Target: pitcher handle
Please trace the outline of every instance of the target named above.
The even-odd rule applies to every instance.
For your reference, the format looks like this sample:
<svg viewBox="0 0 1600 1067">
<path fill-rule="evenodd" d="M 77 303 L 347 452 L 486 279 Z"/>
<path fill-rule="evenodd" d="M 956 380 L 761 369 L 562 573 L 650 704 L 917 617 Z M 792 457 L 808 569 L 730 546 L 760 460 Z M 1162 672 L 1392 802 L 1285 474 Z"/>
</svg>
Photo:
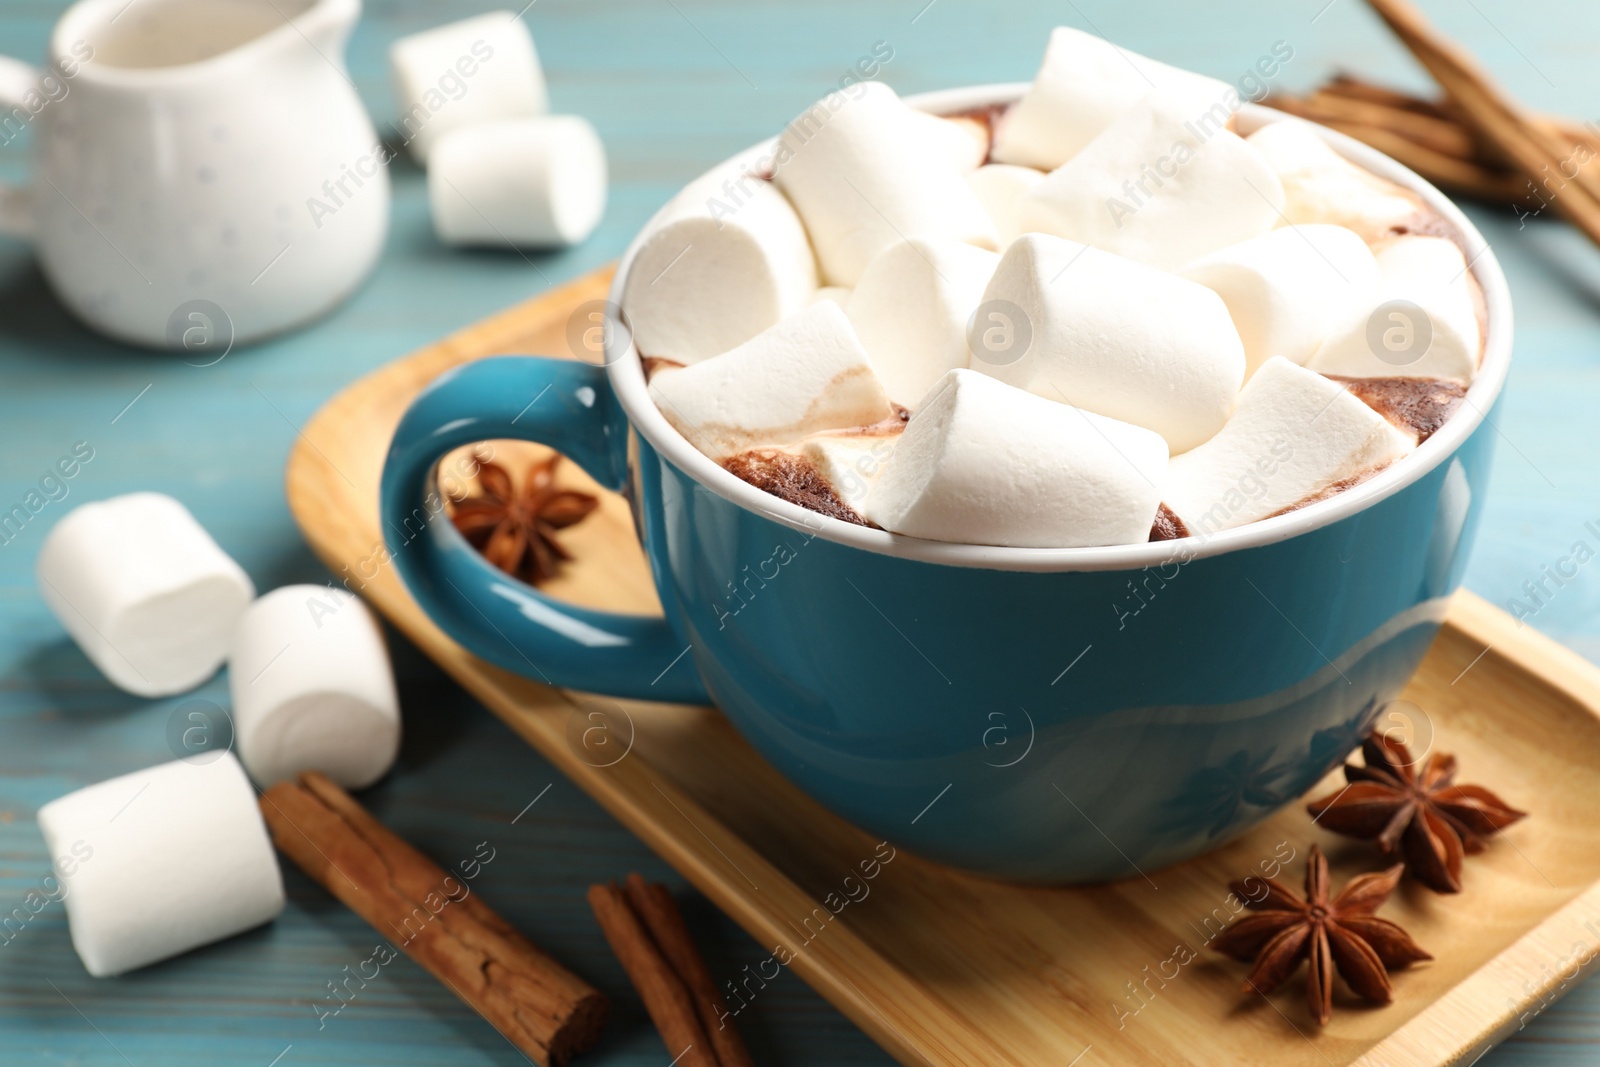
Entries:
<svg viewBox="0 0 1600 1067">
<path fill-rule="evenodd" d="M 19 111 L 31 115 L 34 111 L 26 99 L 29 93 L 38 94 L 40 71 L 30 65 L 8 57 L 0 56 L 0 136 L 8 141 L 16 134 L 11 128 L 13 116 Z M 31 240 L 34 232 L 33 195 L 27 186 L 0 183 L 0 234 Z"/>
<path fill-rule="evenodd" d="M 494 568 L 451 526 L 434 478 L 440 459 L 458 448 L 493 439 L 518 439 L 544 443 L 567 455 L 607 489 L 620 490 L 627 482 L 626 421 L 602 369 L 573 360 L 505 355 L 472 362 L 441 375 L 412 402 L 395 431 L 382 472 L 379 506 L 388 553 L 414 599 L 444 631 L 475 655 L 509 671 L 551 684 L 619 697 L 682 703 L 709 702 L 689 652 L 689 641 L 664 618 L 597 611 L 556 600 Z"/>
</svg>

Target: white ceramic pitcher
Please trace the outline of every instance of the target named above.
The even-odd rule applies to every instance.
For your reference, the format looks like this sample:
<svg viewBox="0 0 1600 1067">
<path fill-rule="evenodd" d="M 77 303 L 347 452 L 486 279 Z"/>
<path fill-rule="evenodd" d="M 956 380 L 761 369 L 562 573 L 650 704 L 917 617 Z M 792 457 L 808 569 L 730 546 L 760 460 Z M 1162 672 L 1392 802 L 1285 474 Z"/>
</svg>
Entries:
<svg viewBox="0 0 1600 1067">
<path fill-rule="evenodd" d="M 66 11 L 53 32 L 47 68 L 37 69 L 0 57 L 0 136 L 7 140 L 31 126 L 37 144 L 31 188 L 0 190 L 0 228 L 34 241 L 46 277 L 63 302 L 92 327 L 134 344 L 213 352 L 296 326 L 336 306 L 360 284 L 381 251 L 388 223 L 389 189 L 383 150 L 344 67 L 344 46 L 360 12 L 360 0 L 83 0 Z"/>
</svg>

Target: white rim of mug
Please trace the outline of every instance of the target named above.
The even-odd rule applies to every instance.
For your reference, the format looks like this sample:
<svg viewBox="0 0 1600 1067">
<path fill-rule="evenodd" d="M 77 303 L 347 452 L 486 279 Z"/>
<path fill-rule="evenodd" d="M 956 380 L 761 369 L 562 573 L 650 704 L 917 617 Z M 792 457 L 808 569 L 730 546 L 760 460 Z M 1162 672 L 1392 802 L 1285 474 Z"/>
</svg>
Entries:
<svg viewBox="0 0 1600 1067">
<path fill-rule="evenodd" d="M 127 67 L 104 64 L 93 59 L 82 61 L 72 81 L 85 80 L 115 86 L 144 88 L 156 83 L 182 82 L 207 75 L 222 67 L 246 60 L 251 52 L 270 47 L 282 36 L 297 39 L 310 48 L 309 31 L 316 29 L 314 23 L 325 18 L 343 17 L 360 11 L 359 0 L 311 0 L 304 9 L 283 19 L 281 23 L 222 52 L 191 62 L 151 67 Z M 93 45 L 92 34 L 111 25 L 121 17 L 121 13 L 139 2 L 126 0 L 79 0 L 61 15 L 50 35 L 49 60 L 52 64 L 72 57 L 71 47 L 80 40 Z M 324 57 L 346 75 L 342 56 Z"/>
<path fill-rule="evenodd" d="M 610 359 L 607 372 L 613 388 L 634 429 L 664 458 L 705 488 L 751 512 L 811 536 L 872 553 L 934 564 L 979 569 L 1044 572 L 1136 569 L 1219 555 L 1281 542 L 1343 520 L 1400 492 L 1449 459 L 1485 420 L 1504 383 L 1509 368 L 1513 328 L 1508 284 L 1488 242 L 1459 208 L 1435 187 L 1391 158 L 1343 134 L 1263 106 L 1247 103 L 1239 111 L 1239 127 L 1247 133 L 1277 121 L 1299 122 L 1316 133 L 1345 158 L 1420 195 L 1426 205 L 1456 227 L 1468 252 L 1468 264 L 1483 293 L 1486 309 L 1486 344 L 1479 367 L 1461 408 L 1411 454 L 1366 481 L 1329 498 L 1288 513 L 1246 524 L 1211 536 L 1091 548 L 1016 548 L 945 542 L 906 536 L 852 524 L 784 501 L 740 479 L 703 454 L 669 424 L 649 396 L 641 360 L 630 334 L 626 353 Z M 938 115 L 1015 102 L 1029 83 L 1009 83 L 935 91 L 906 97 L 907 103 Z M 621 258 L 608 297 L 619 308 L 633 258 L 659 221 L 659 211 L 640 231 Z M 747 161 L 771 151 L 775 136 L 717 165 L 706 173 L 736 175 Z"/>
</svg>

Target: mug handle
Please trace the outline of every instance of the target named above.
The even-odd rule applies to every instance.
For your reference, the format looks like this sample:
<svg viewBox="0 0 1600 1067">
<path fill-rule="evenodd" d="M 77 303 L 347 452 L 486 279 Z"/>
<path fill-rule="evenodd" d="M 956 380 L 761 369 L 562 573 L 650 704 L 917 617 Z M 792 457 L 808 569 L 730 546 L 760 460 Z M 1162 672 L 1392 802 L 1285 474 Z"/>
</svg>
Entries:
<svg viewBox="0 0 1600 1067">
<path fill-rule="evenodd" d="M 569 457 L 606 488 L 620 491 L 627 482 L 627 422 L 602 368 L 568 359 L 503 355 L 468 363 L 441 375 L 412 402 L 396 429 L 382 472 L 379 506 L 386 547 L 410 593 L 432 620 L 473 654 L 504 669 L 550 684 L 620 697 L 683 703 L 708 703 L 707 693 L 687 653 L 690 641 L 663 618 L 596 611 L 553 599 L 493 567 L 455 529 L 447 517 L 434 475 L 441 458 L 457 448 L 492 439 L 520 439 L 549 445 Z"/>
<path fill-rule="evenodd" d="M 25 99 L 29 92 L 37 93 L 40 73 L 36 68 L 12 58 L 0 56 L 0 115 L 10 116 L 17 111 L 32 114 Z M 0 183 L 0 234 L 30 240 L 34 233 L 33 197 L 30 188 L 23 186 Z M 14 135 L 8 128 L 0 126 L 7 141 Z"/>
</svg>

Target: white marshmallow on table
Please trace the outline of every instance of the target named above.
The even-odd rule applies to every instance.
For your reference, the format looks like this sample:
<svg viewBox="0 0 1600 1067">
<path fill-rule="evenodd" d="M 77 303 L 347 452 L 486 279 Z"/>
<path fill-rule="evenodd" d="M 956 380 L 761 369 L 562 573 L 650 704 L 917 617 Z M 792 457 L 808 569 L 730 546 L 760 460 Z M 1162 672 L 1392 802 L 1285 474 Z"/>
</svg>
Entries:
<svg viewBox="0 0 1600 1067">
<path fill-rule="evenodd" d="M 1271 230 L 1279 221 L 1284 198 L 1281 184 L 1259 153 L 1226 128 L 1197 125 L 1191 110 L 1180 99 L 1153 92 L 1113 122 L 1090 143 L 1026 194 L 1018 206 L 1018 227 L 1023 231 L 1040 231 L 1084 243 L 1168 270 L 1176 270 L 1193 259 Z"/>
<path fill-rule="evenodd" d="M 524 23 L 511 11 L 496 11 L 404 37 L 390 46 L 389 60 L 402 114 L 397 127 L 405 133 L 413 159 L 426 166 L 439 139 L 456 130 L 505 119 L 543 115 L 548 107 L 544 80 L 532 37 Z"/>
<path fill-rule="evenodd" d="M 689 364 L 726 352 L 808 305 L 819 294 L 816 261 L 798 214 L 771 182 L 742 172 L 738 178 L 721 180 L 708 175 L 689 184 L 669 202 L 633 260 L 622 299 L 622 308 L 640 352 Z"/>
<path fill-rule="evenodd" d="M 967 175 L 967 180 L 995 224 L 999 246 L 1002 250 L 1021 234 L 1018 215 L 1021 199 L 1044 179 L 1045 173 L 1030 167 L 998 163 L 981 166 Z"/>
<path fill-rule="evenodd" d="M 1227 83 L 1173 67 L 1123 49 L 1099 37 L 1067 26 L 1053 29 L 1042 63 L 1028 92 L 1002 117 L 994 135 L 993 160 L 1050 170 L 1065 163 L 1154 89 L 1169 93 L 1180 101 L 1185 118 L 1197 121 L 1208 115 L 1224 124 L 1231 116 L 1230 102 L 1237 101 L 1237 94 Z"/>
<path fill-rule="evenodd" d="M 591 124 L 576 116 L 546 116 L 493 122 L 458 130 L 440 139 L 433 149 L 428 174 L 430 208 L 436 233 L 445 243 L 527 247 L 559 247 L 578 243 L 588 237 L 603 216 L 607 193 L 607 167 L 604 147 Z"/>
<path fill-rule="evenodd" d="M 1359 236 L 1344 227 L 1321 224 L 1282 227 L 1205 256 L 1182 269 L 1180 274 L 1217 292 L 1226 305 L 1245 347 L 1247 379 L 1269 356 L 1283 356 L 1302 366 L 1335 328 L 1341 326 L 1356 309 L 1370 306 L 1370 297 L 1378 290 L 1379 268 L 1371 250 Z"/>
<path fill-rule="evenodd" d="M 1386 418 L 1334 382 L 1283 357 L 1270 358 L 1242 388 L 1234 415 L 1215 437 L 1171 461 L 1162 493 L 1163 502 L 1181 519 L 1191 534 L 1206 536 L 1262 519 L 1291 508 L 1339 483 L 1385 466 L 1412 451 L 1416 439 L 1393 426 Z"/>
<path fill-rule="evenodd" d="M 760 446 L 793 443 L 819 431 L 869 426 L 893 417 L 893 408 L 842 308 L 825 300 L 804 309 L 730 351 L 681 369 L 662 369 L 650 380 L 649 391 L 665 418 L 703 453 L 719 461 Z"/>
<path fill-rule="evenodd" d="M 192 689 L 212 675 L 223 662 L 234 625 L 254 595 L 254 586 L 239 565 L 222 550 L 180 502 L 163 494 L 141 492 L 81 505 L 62 518 L 44 539 L 35 566 L 41 597 L 89 659 L 119 688 L 146 697 L 171 695 Z"/>
<path fill-rule="evenodd" d="M 1381 279 L 1375 293 L 1364 303 L 1353 308 L 1306 365 L 1319 372 L 1354 377 L 1448 377 L 1468 384 L 1475 375 L 1482 345 L 1482 333 L 1468 265 L 1459 247 L 1448 239 L 1425 236 L 1401 236 L 1378 245 L 1375 258 Z"/>
<path fill-rule="evenodd" d="M 853 291 L 849 288 L 833 286 L 817 288 L 807 304 L 813 304 L 824 301 L 828 301 L 836 304 L 842 308 L 847 308 Z"/>
<path fill-rule="evenodd" d="M 1015 306 L 1023 321 L 1009 325 L 1012 350 L 974 350 L 971 368 L 1045 398 L 1153 430 L 1164 437 L 1174 455 L 1198 445 L 1220 429 L 1233 408 L 1245 371 L 1245 351 L 1222 299 L 1210 289 L 1177 276 L 1092 247 L 1041 234 L 1024 234 L 1005 251 L 983 297 L 983 306 L 992 316 L 1003 314 L 1004 302 Z"/>
<path fill-rule="evenodd" d="M 796 208 L 810 236 L 826 283 L 853 287 L 870 260 L 891 244 L 917 237 L 954 239 L 993 249 L 997 243 L 993 225 L 959 169 L 928 134 L 924 118 L 905 105 L 889 87 L 871 81 L 856 98 L 837 93 L 803 113 L 784 130 L 775 149 L 774 179 Z"/>
<path fill-rule="evenodd" d="M 64 898 L 72 942 L 87 971 L 96 978 L 117 975 L 239 933 L 269 921 L 281 912 L 286 901 L 280 871 L 253 789 L 236 759 L 227 752 L 208 762 L 175 761 L 91 785 L 46 804 L 38 811 L 38 824 L 58 874 L 69 889 Z M 61 856 L 75 859 L 75 871 L 65 871 Z"/>
<path fill-rule="evenodd" d="M 1291 118 L 1270 123 L 1251 134 L 1246 142 L 1260 153 L 1280 181 L 1284 190 L 1283 215 L 1288 224 L 1324 223 L 1346 226 L 1371 244 L 1393 232 L 1395 228 L 1414 221 L 1423 207 L 1420 200 L 1412 193 L 1377 176 L 1341 156 L 1306 123 Z"/>
<path fill-rule="evenodd" d="M 1151 431 L 1032 395 L 970 370 L 951 370 L 919 405 L 897 443 L 883 476 L 869 490 L 862 514 L 891 532 L 943 541 L 1012 547 L 1081 547 L 1146 542 L 1156 513 L 1168 461 L 1166 442 Z"/>
<path fill-rule="evenodd" d="M 348 591 L 315 585 L 294 585 L 276 589 L 253 603 L 236 626 L 229 662 L 229 678 L 238 755 L 254 780 L 263 788 L 310 770 L 319 771 L 346 789 L 361 789 L 381 778 L 393 764 L 400 744 L 399 706 L 389 658 L 378 624 L 364 604 Z"/>
<path fill-rule="evenodd" d="M 801 453 L 844 502 L 859 512 L 871 487 L 882 474 L 901 434 L 844 433 L 813 435 L 802 442 Z"/>
<path fill-rule="evenodd" d="M 968 325 L 999 260 L 999 254 L 954 240 L 915 239 L 889 246 L 867 265 L 846 306 L 849 318 L 891 400 L 910 408 L 950 369 L 969 366 Z"/>
<path fill-rule="evenodd" d="M 924 127 L 938 149 L 960 170 L 969 171 L 977 168 L 983 164 L 989 153 L 990 143 L 988 125 L 976 119 L 962 116 L 947 118 L 912 108 L 907 108 L 916 125 Z"/>
</svg>

